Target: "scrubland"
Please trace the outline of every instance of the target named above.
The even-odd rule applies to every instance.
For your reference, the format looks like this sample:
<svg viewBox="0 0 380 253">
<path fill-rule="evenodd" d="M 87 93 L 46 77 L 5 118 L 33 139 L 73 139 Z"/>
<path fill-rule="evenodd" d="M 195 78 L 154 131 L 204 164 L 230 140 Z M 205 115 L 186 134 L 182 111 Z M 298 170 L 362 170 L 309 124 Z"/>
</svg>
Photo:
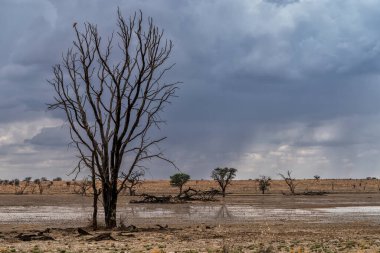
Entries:
<svg viewBox="0 0 380 253">
<path fill-rule="evenodd" d="M 74 184 L 61 181 L 55 182 L 41 194 L 35 190 L 32 195 L 32 188 L 26 189 L 23 195 L 15 195 L 15 188 L 11 186 L 0 186 L 0 252 L 153 252 L 380 252 L 380 203 L 379 180 L 354 179 L 350 180 L 306 180 L 297 180 L 296 192 L 325 192 L 325 195 L 287 195 L 288 191 L 283 181 L 273 180 L 269 192 L 263 195 L 258 188 L 258 183 L 254 180 L 235 180 L 227 190 L 228 194 L 225 199 L 219 197 L 213 202 L 205 202 L 174 204 L 130 204 L 129 200 L 140 198 L 121 195 L 117 214 L 123 226 L 111 231 L 101 230 L 93 231 L 88 227 L 91 210 L 91 196 L 80 196 Z M 168 180 L 145 181 L 137 190 L 137 194 L 145 193 L 156 194 L 176 194 L 179 190 L 170 186 Z M 206 189 L 217 188 L 215 182 L 204 180 L 194 180 L 187 184 L 185 188 Z M 41 241 L 42 240 L 20 241 L 20 234 L 41 234 L 50 236 L 53 240 Z M 114 240 L 92 241 L 93 236 L 109 232 Z M 92 235 L 80 236 L 77 231 L 78 226 L 87 230 Z"/>
</svg>

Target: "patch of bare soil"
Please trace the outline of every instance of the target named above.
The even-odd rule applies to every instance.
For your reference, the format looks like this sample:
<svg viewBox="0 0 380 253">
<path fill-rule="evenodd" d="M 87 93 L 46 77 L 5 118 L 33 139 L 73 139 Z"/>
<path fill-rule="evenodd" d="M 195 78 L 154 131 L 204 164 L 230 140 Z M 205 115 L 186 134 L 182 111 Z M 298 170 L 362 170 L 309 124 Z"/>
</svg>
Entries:
<svg viewBox="0 0 380 253">
<path fill-rule="evenodd" d="M 20 233 L 26 233 L 26 231 L 17 231 L 5 233 L 0 233 L 0 252 L 114 252 L 378 252 L 380 248 L 380 242 L 379 238 L 380 228 L 379 224 L 366 224 L 362 223 L 346 224 L 306 224 L 298 222 L 286 222 L 266 223 L 260 222 L 248 224 L 212 225 L 202 224 L 183 227 L 168 227 L 150 226 L 138 228 L 131 232 L 127 231 L 89 231 L 91 235 L 80 235 L 76 229 L 51 229 L 47 232 L 35 231 L 27 231 L 29 234 L 43 234 L 55 239 L 53 240 L 43 240 L 22 241 L 19 237 Z M 107 234 L 104 240 L 96 240 L 92 239 Z"/>
<path fill-rule="evenodd" d="M 234 193 L 223 199 L 219 198 L 214 202 L 199 202 L 180 204 L 130 204 L 131 197 L 121 196 L 118 213 L 125 225 L 118 229 L 111 231 L 102 230 L 96 231 L 86 228 L 91 212 L 91 198 L 77 195 L 0 195 L 0 253 L 17 252 L 58 252 L 62 253 L 85 252 L 150 252 L 154 253 L 165 252 L 298 252 L 380 252 L 380 193 L 359 193 L 329 194 L 321 196 L 285 196 L 281 194 L 271 194 L 267 195 Z M 82 227 L 89 235 L 77 228 Z"/>
</svg>

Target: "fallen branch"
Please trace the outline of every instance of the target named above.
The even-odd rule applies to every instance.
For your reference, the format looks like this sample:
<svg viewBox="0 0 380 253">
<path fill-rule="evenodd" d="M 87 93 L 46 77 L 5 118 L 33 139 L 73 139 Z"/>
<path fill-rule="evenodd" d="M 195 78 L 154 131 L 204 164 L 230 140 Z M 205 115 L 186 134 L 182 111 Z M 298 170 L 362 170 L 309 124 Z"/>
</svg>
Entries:
<svg viewBox="0 0 380 253">
<path fill-rule="evenodd" d="M 159 229 L 160 230 L 167 230 L 168 229 L 168 225 L 166 224 L 165 226 L 159 225 L 161 224 L 156 224 L 156 225 Z"/>
<path fill-rule="evenodd" d="M 88 239 L 88 241 L 96 241 L 111 240 L 115 240 L 111 235 L 111 233 L 103 233 L 101 234 L 100 234 Z"/>
<path fill-rule="evenodd" d="M 81 237 L 82 236 L 91 235 L 90 233 L 85 230 L 81 228 L 78 228 L 77 231 Z"/>
<path fill-rule="evenodd" d="M 22 233 L 18 235 L 17 238 L 22 241 L 30 241 L 35 240 L 44 241 L 53 240 L 55 239 L 48 235 L 44 235 L 43 233 L 33 234 L 24 234 Z"/>
<path fill-rule="evenodd" d="M 221 193 L 219 190 L 213 189 L 205 191 L 197 190 L 196 190 L 192 188 L 188 188 L 187 190 L 183 191 L 183 193 L 177 196 L 178 199 L 188 201 L 214 201 L 216 195 L 221 194 Z"/>
<path fill-rule="evenodd" d="M 173 201 L 173 197 L 171 195 L 167 196 L 157 196 L 146 194 L 142 194 L 143 199 L 141 200 L 131 200 L 130 203 L 170 203 Z"/>
<path fill-rule="evenodd" d="M 130 203 L 182 203 L 188 201 L 215 201 L 215 196 L 221 194 L 220 190 L 213 189 L 205 191 L 197 190 L 192 188 L 188 188 L 188 189 L 184 191 L 180 194 L 174 197 L 170 195 L 166 196 L 158 196 L 147 194 L 143 194 L 141 195 L 142 199 L 138 200 L 131 200 Z"/>
</svg>

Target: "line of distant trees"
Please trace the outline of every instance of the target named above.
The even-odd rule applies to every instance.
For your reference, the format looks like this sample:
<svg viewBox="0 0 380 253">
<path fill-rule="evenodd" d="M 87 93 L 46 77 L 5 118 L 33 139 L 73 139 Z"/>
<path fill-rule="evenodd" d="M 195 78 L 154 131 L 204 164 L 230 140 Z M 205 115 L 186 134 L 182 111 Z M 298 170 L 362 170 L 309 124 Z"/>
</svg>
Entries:
<svg viewBox="0 0 380 253">
<path fill-rule="evenodd" d="M 217 182 L 219 187 L 220 187 L 220 191 L 223 197 L 225 197 L 227 187 L 231 184 L 232 180 L 236 177 L 237 170 L 238 169 L 225 167 L 226 168 L 217 168 L 212 171 L 211 176 L 212 179 Z M 177 173 L 171 176 L 170 178 L 170 182 L 171 186 L 178 187 L 179 189 L 179 195 L 183 194 L 182 193 L 183 186 L 190 180 L 190 175 L 180 172 L 182 173 Z"/>
<path fill-rule="evenodd" d="M 22 180 L 16 178 L 11 180 L 7 179 L 0 179 L 0 186 L 14 186 L 14 193 L 20 195 L 25 194 L 27 189 L 33 194 L 36 192 L 43 195 L 44 190 L 50 188 L 54 182 L 62 181 L 62 177 L 55 177 L 50 180 L 45 177 L 37 178 L 32 181 L 32 177 L 26 177 Z M 227 188 L 236 177 L 237 169 L 225 167 L 212 170 L 211 177 L 219 186 L 221 195 L 225 198 Z M 123 186 L 123 193 L 135 197 L 137 188 L 143 183 L 145 174 L 143 170 L 137 170 L 130 175 L 127 182 Z M 69 187 L 73 184 L 73 192 L 85 196 L 92 194 L 91 189 L 92 191 L 91 179 L 85 178 L 81 180 L 72 179 L 72 182 L 68 181 L 65 183 Z M 179 194 L 181 194 L 184 186 L 191 178 L 188 174 L 181 172 L 170 175 L 170 185 L 179 188 Z M 289 170 L 284 173 L 280 173 L 278 174 L 285 183 L 289 190 L 289 193 L 293 195 L 296 194 L 296 190 L 299 180 L 292 176 L 292 171 Z M 271 177 L 262 175 L 255 179 L 258 185 L 258 190 L 263 194 L 267 193 L 270 189 L 272 181 Z M 351 184 L 352 189 L 361 188 L 366 189 L 367 183 L 364 181 L 371 180 L 377 180 L 377 177 L 367 177 L 364 179 L 360 179 L 360 182 Z M 321 177 L 318 175 L 313 175 L 314 184 L 319 184 Z M 336 181 L 331 181 L 331 191 L 334 191 L 336 186 Z M 380 183 L 378 189 L 380 192 Z"/>
<path fill-rule="evenodd" d="M 16 186 L 20 185 L 21 182 L 29 183 L 30 184 L 32 182 L 34 183 L 37 184 L 41 182 L 61 181 L 62 181 L 62 178 L 60 177 L 53 178 L 52 180 L 49 180 L 45 177 L 38 178 L 33 180 L 33 182 L 32 179 L 32 177 L 26 177 L 22 180 L 18 179 L 18 178 L 10 180 L 8 179 L 0 179 L 0 185 L 16 185 Z"/>
</svg>

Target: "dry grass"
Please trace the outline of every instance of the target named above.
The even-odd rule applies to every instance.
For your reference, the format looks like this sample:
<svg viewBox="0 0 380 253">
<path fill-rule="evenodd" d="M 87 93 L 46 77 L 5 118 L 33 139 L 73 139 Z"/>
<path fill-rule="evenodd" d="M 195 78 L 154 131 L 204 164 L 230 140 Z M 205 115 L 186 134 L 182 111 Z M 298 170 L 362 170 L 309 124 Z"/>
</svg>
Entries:
<svg viewBox="0 0 380 253">
<path fill-rule="evenodd" d="M 318 180 L 310 179 L 300 179 L 296 181 L 296 192 L 301 193 L 307 191 L 323 191 L 331 193 L 371 193 L 380 192 L 380 179 L 322 179 Z M 169 180 L 145 180 L 137 189 L 137 194 L 145 193 L 158 194 L 178 194 L 178 189 L 170 186 Z M 257 180 L 236 180 L 227 188 L 227 192 L 233 194 L 261 194 Z M 79 186 L 75 183 L 70 181 L 55 181 L 49 186 L 49 182 L 45 182 L 43 194 L 74 194 L 79 190 Z M 184 187 L 191 187 L 196 189 L 205 190 L 212 188 L 218 189 L 218 186 L 216 182 L 209 180 L 190 180 Z M 289 190 L 283 180 L 273 180 L 271 183 L 271 187 L 267 193 L 272 194 L 287 193 Z M 24 185 L 23 181 L 18 188 L 11 185 L 0 185 L 0 193 L 5 194 L 14 194 L 18 189 Z M 33 183 L 25 189 L 25 194 L 39 194 L 38 187 L 34 188 Z"/>
</svg>

